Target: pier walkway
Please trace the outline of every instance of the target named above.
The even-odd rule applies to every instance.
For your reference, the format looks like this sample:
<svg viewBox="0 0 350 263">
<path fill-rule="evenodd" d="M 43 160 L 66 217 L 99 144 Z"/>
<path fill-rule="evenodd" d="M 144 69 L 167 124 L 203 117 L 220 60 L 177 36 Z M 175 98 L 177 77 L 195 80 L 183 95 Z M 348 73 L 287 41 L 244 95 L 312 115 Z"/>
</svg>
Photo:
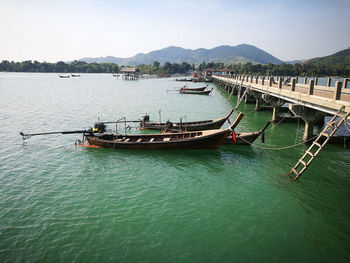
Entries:
<svg viewBox="0 0 350 263">
<path fill-rule="evenodd" d="M 327 86 L 318 85 L 318 78 L 308 79 L 305 76 L 303 83 L 298 83 L 298 77 L 292 78 L 256 76 L 236 75 L 232 77 L 216 75 L 212 75 L 213 81 L 230 93 L 230 98 L 232 94 L 238 94 L 237 107 L 244 96 L 247 103 L 249 96 L 256 100 L 256 110 L 258 110 L 262 103 L 271 105 L 273 109 L 272 121 L 277 121 L 279 109 L 286 103 L 289 103 L 289 109 L 296 117 L 304 120 L 305 126 L 303 142 L 308 142 L 314 138 L 313 131 L 314 125 L 320 122 L 327 115 L 333 115 L 333 117 L 326 125 L 317 137 L 291 170 L 288 175 L 295 180 L 299 178 L 339 128 L 343 125 L 347 126 L 347 120 L 350 115 L 350 89 L 347 89 L 348 79 L 341 81 L 335 81 L 335 86 L 331 86 L 332 80 L 328 77 Z"/>
<path fill-rule="evenodd" d="M 308 84 L 307 82 L 307 78 L 304 78 L 304 84 L 298 83 L 298 77 L 294 78 L 287 82 L 280 76 L 276 82 L 273 77 L 261 77 L 242 75 L 237 75 L 234 77 L 227 77 L 214 75 L 213 77 L 214 81 L 224 85 L 229 92 L 236 88 L 238 92 L 238 86 L 258 92 L 262 94 L 266 94 L 286 101 L 330 114 L 334 114 L 343 106 L 345 106 L 345 112 L 350 112 L 350 89 L 346 89 L 349 79 L 344 79 L 344 82 L 338 81 L 335 82 L 335 87 L 331 87 L 331 78 L 329 78 L 327 86 L 322 86 L 318 85 L 318 78 L 310 79 Z"/>
</svg>

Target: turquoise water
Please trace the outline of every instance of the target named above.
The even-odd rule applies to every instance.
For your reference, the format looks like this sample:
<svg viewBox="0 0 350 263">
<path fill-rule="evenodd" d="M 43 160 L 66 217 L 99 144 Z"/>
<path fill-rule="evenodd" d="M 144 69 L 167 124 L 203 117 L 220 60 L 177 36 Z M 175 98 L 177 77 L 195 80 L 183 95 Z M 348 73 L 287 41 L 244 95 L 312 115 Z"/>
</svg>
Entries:
<svg viewBox="0 0 350 263">
<path fill-rule="evenodd" d="M 255 146 L 222 146 L 217 150 L 165 151 L 122 151 L 75 147 L 74 142 L 81 135 L 36 136 L 22 143 L 19 131 L 31 132 L 72 130 L 89 128 L 96 120 L 110 121 L 125 116 L 130 120 L 138 119 L 147 112 L 153 120 L 159 120 L 159 109 L 163 120 L 176 120 L 185 115 L 187 121 L 223 117 L 236 103 L 236 97 L 227 102 L 228 94 L 211 84 L 214 89 L 210 96 L 191 96 L 165 91 L 181 85 L 170 79 L 153 79 L 134 81 L 119 80 L 107 74 L 86 74 L 78 78 L 60 79 L 57 74 L 22 73 L 0 73 L 0 145 L 0 262 L 103 262 L 107 261 L 124 262 L 350 262 L 350 176 L 350 150 L 337 145 L 328 145 L 298 182 L 291 183 L 284 177 L 307 147 L 303 145 L 283 151 L 267 150 L 261 147 L 282 147 L 300 142 L 303 130 L 297 123 L 283 123 L 269 127 L 264 145 L 258 139 Z M 242 104 L 239 109 L 246 114 L 237 130 L 241 132 L 259 130 L 271 117 L 271 112 L 253 112 L 254 105 Z"/>
</svg>

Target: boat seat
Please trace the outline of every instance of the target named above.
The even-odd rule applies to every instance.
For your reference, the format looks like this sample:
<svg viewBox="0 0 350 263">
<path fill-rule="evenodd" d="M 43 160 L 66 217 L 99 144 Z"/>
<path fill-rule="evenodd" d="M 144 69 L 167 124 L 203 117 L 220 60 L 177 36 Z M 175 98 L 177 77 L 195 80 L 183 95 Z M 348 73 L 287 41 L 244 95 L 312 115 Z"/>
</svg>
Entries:
<svg viewBox="0 0 350 263">
<path fill-rule="evenodd" d="M 151 142 L 152 142 L 156 139 L 154 138 L 152 138 L 148 141 Z"/>
<path fill-rule="evenodd" d="M 168 138 L 164 138 L 163 141 L 170 141 L 170 137 Z"/>
<path fill-rule="evenodd" d="M 142 141 L 142 138 L 139 138 L 136 142 L 138 143 Z"/>
<path fill-rule="evenodd" d="M 121 137 L 120 139 L 117 139 L 116 142 L 118 142 L 122 141 Z"/>
<path fill-rule="evenodd" d="M 131 139 L 128 138 L 123 141 L 126 142 L 127 142 Z"/>
</svg>

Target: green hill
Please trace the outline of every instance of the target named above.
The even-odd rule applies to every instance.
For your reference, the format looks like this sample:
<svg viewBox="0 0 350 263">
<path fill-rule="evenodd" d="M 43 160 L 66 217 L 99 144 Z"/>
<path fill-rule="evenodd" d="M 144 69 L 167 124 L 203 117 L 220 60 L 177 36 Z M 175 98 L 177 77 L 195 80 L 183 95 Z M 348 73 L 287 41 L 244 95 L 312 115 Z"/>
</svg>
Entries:
<svg viewBox="0 0 350 263">
<path fill-rule="evenodd" d="M 350 48 L 343 50 L 336 53 L 332 55 L 323 57 L 315 58 L 311 59 L 305 62 L 307 63 L 315 65 L 319 65 L 336 66 L 341 66 L 350 67 Z"/>
<path fill-rule="evenodd" d="M 268 53 L 254 46 L 245 44 L 243 44 L 236 46 L 220 46 L 210 49 L 201 48 L 193 50 L 172 46 L 158 50 L 153 51 L 145 54 L 141 53 L 129 58 L 117 58 L 112 56 L 95 58 L 83 58 L 79 60 L 89 63 L 106 63 L 106 62 L 119 64 L 120 65 L 131 65 L 135 66 L 143 64 L 149 65 L 156 61 L 160 62 L 162 65 L 166 62 L 175 63 L 179 63 L 186 62 L 192 64 L 199 64 L 203 62 L 222 62 L 226 64 L 233 63 L 245 63 L 249 62 L 253 63 L 266 64 L 270 63 L 277 64 L 283 63 L 282 61 Z"/>
</svg>

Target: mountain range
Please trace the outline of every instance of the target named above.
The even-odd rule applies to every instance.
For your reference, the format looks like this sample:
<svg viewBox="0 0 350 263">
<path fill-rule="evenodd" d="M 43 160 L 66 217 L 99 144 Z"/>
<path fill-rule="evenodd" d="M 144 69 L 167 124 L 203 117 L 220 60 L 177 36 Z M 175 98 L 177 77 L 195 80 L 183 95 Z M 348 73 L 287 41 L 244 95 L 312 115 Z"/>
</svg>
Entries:
<svg viewBox="0 0 350 263">
<path fill-rule="evenodd" d="M 197 65 L 203 62 L 209 63 L 210 62 L 222 62 L 226 64 L 237 63 L 248 63 L 246 62 L 265 64 L 271 63 L 276 64 L 282 63 L 282 61 L 268 53 L 254 46 L 246 44 L 240 44 L 242 45 L 232 46 L 224 45 L 209 49 L 201 48 L 193 50 L 191 49 L 185 49 L 180 47 L 172 46 L 144 54 L 145 53 L 140 53 L 132 57 L 126 58 L 119 58 L 111 56 L 104 57 L 90 58 L 86 57 L 78 60 L 80 61 L 84 61 L 88 63 L 114 63 L 120 65 L 124 65 L 135 66 L 143 64 L 149 65 L 156 61 L 160 62 L 162 65 L 166 62 L 175 63 L 179 63 L 186 62 L 190 64 L 195 64 Z"/>
</svg>

